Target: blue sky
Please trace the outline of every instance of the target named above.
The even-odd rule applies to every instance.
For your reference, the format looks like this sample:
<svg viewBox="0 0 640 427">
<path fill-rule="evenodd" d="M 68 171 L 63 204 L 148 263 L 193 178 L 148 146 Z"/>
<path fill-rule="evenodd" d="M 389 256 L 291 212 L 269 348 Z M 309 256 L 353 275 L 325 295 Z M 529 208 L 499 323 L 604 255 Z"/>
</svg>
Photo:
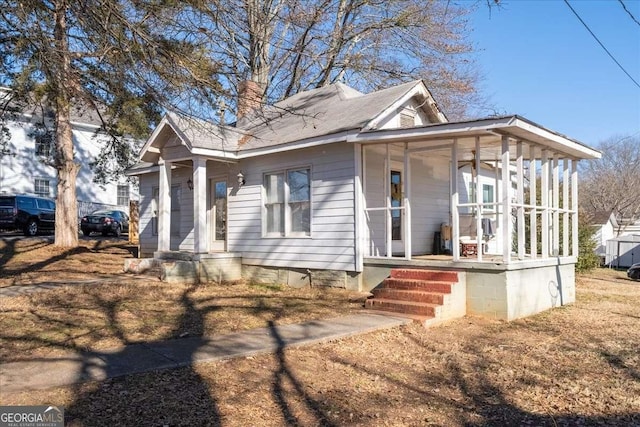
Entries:
<svg viewBox="0 0 640 427">
<path fill-rule="evenodd" d="M 604 51 L 562 0 L 516 1 L 503 1 L 501 9 L 479 7 L 472 17 L 474 32 L 470 39 L 476 44 L 478 61 L 484 78 L 481 90 L 486 94 L 498 113 L 517 113 L 541 125 L 591 145 L 613 136 L 640 133 L 640 88 L 634 84 Z M 618 0 L 569 0 L 572 6 L 600 40 L 636 81 L 640 84 L 640 26 L 627 14 Z M 628 10 L 640 22 L 640 0 L 623 0 Z"/>
</svg>

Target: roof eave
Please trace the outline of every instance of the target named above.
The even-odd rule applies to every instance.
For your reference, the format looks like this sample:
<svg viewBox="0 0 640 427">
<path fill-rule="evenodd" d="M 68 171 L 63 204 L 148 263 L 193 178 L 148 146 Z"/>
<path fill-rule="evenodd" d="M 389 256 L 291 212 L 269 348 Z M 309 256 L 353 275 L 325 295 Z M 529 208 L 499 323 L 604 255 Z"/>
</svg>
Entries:
<svg viewBox="0 0 640 427">
<path fill-rule="evenodd" d="M 407 142 L 421 140 L 427 138 L 457 138 L 486 135 L 506 134 L 513 138 L 533 142 L 565 153 L 577 159 L 598 159 L 602 156 L 600 152 L 581 143 L 544 128 L 520 116 L 508 116 L 482 119 L 470 121 L 433 124 L 419 127 L 383 130 L 369 130 L 358 133 L 350 141 L 362 143 Z"/>
</svg>

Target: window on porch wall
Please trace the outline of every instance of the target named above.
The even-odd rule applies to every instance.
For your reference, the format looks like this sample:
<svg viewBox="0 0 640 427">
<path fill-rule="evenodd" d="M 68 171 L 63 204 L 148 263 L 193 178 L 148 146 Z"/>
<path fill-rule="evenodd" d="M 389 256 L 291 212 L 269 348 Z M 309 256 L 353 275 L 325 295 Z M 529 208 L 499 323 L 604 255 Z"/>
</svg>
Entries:
<svg viewBox="0 0 640 427">
<path fill-rule="evenodd" d="M 483 184 L 482 187 L 483 195 L 482 199 L 482 203 L 487 204 L 491 204 L 495 202 L 495 196 L 494 185 L 488 184 Z M 475 192 L 476 188 L 476 184 L 472 181 L 469 185 L 470 203 L 476 203 L 476 196 Z M 492 205 L 488 206 L 482 208 L 484 212 L 490 211 L 493 212 L 496 208 Z M 472 213 L 476 214 L 475 213 L 475 209 L 472 209 Z"/>
</svg>

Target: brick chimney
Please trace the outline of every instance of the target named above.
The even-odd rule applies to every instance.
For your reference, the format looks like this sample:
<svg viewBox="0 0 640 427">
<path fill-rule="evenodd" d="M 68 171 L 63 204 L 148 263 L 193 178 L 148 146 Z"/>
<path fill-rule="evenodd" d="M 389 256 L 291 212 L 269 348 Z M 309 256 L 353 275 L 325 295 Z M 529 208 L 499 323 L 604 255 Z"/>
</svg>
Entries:
<svg viewBox="0 0 640 427">
<path fill-rule="evenodd" d="M 251 80 L 244 80 L 238 84 L 238 89 L 237 120 L 239 120 L 252 111 L 261 107 L 264 90 L 259 83 Z"/>
</svg>

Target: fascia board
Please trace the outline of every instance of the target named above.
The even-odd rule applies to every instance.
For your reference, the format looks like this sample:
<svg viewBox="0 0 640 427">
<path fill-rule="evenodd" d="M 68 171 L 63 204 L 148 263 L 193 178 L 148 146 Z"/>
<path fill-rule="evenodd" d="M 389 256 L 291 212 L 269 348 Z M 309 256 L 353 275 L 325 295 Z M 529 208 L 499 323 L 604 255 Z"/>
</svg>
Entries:
<svg viewBox="0 0 640 427">
<path fill-rule="evenodd" d="M 431 102 L 436 106 L 436 110 L 432 112 L 440 119 L 442 123 L 446 123 L 447 119 L 437 107 L 435 100 L 422 81 L 420 81 L 392 104 L 375 117 L 368 123 L 364 126 L 363 130 L 373 130 L 379 123 L 383 121 L 396 111 L 401 106 L 407 102 L 417 94 L 421 95 L 428 100 L 428 108 L 431 108 Z"/>
<path fill-rule="evenodd" d="M 258 148 L 247 150 L 243 150 L 239 151 L 236 158 L 241 159 L 282 152 L 318 146 L 338 142 L 347 141 L 358 133 L 358 129 L 353 129 L 355 130 L 346 131 L 334 134 L 311 138 L 300 141 L 270 147 Z"/>
<path fill-rule="evenodd" d="M 516 117 L 513 125 L 518 128 L 536 136 L 541 137 L 551 142 L 550 147 L 559 146 L 566 149 L 562 151 L 571 151 L 576 158 L 587 159 L 600 159 L 602 155 L 599 151 L 591 148 L 583 144 L 545 129 L 532 123 L 527 120 L 520 117 Z"/>
<path fill-rule="evenodd" d="M 231 162 L 236 162 L 239 156 L 234 152 L 201 148 L 196 147 L 189 151 L 194 155 L 209 157 L 214 157 L 218 160 L 226 161 Z"/>
<path fill-rule="evenodd" d="M 380 123 L 390 115 L 394 113 L 398 108 L 410 99 L 417 93 L 421 91 L 419 89 L 420 84 L 416 82 L 416 85 L 410 89 L 402 96 L 395 101 L 375 117 L 366 124 L 363 128 L 363 130 L 370 130 L 375 129 L 378 124 Z"/>
<path fill-rule="evenodd" d="M 152 144 L 158 136 L 165 126 L 170 126 L 167 119 L 167 114 L 161 120 L 147 140 L 141 149 L 138 158 L 142 158 L 147 151 L 148 151 Z"/>
<path fill-rule="evenodd" d="M 182 131 L 177 124 L 175 124 L 169 115 L 166 116 L 167 120 L 167 123 L 178 137 L 179 137 L 181 141 L 189 151 L 192 151 L 193 147 L 193 145 L 190 140 Z"/>
<path fill-rule="evenodd" d="M 507 117 L 493 120 L 483 120 L 471 122 L 458 122 L 439 124 L 435 124 L 421 127 L 383 130 L 364 132 L 359 133 L 352 138 L 352 142 L 365 143 L 392 142 L 399 141 L 403 142 L 430 137 L 460 137 L 473 136 L 484 131 L 490 132 L 498 127 L 508 126 L 512 121 L 514 117 Z"/>
<path fill-rule="evenodd" d="M 157 165 L 153 165 L 155 166 L 150 166 L 145 168 L 141 168 L 132 170 L 128 170 L 123 173 L 127 176 L 136 176 L 141 175 L 158 172 L 159 170 L 159 166 Z"/>
</svg>

